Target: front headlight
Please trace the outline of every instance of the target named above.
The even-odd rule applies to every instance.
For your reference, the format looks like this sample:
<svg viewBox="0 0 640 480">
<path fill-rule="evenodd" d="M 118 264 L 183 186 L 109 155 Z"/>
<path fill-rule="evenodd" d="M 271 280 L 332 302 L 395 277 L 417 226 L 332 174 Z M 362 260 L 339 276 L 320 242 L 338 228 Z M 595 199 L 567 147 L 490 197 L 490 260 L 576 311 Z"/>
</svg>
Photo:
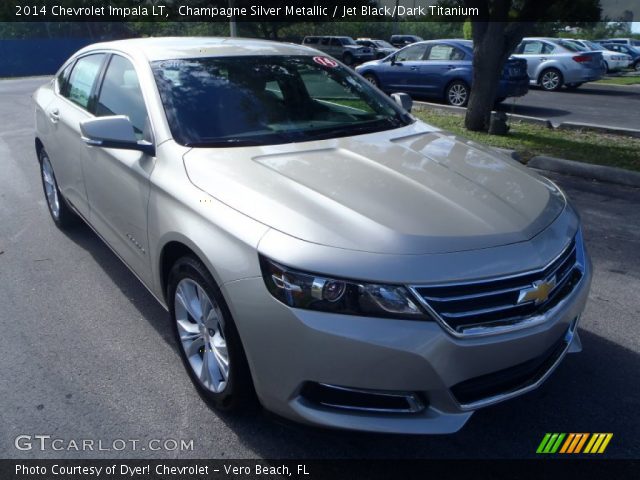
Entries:
<svg viewBox="0 0 640 480">
<path fill-rule="evenodd" d="M 262 275 L 268 290 L 276 298 L 290 307 L 351 315 L 426 320 L 431 319 L 414 301 L 404 286 L 375 284 L 333 278 L 297 271 L 260 256 Z"/>
</svg>

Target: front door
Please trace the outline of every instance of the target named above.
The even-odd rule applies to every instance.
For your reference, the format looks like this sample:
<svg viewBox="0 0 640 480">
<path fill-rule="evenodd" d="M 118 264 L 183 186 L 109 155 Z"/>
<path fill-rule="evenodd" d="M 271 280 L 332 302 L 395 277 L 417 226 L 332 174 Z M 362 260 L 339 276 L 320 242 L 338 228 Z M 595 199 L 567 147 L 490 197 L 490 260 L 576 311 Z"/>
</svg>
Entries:
<svg viewBox="0 0 640 480">
<path fill-rule="evenodd" d="M 91 212 L 91 223 L 101 235 L 142 280 L 151 285 L 151 267 L 148 251 L 147 220 L 147 209 L 150 190 L 149 178 L 156 159 L 138 151 L 95 147 L 87 147 L 90 151 L 85 170 L 85 179 Z M 129 118 L 139 139 L 153 141 L 147 111 L 135 68 L 127 58 L 113 54 L 110 59 L 101 85 L 98 91 L 95 112 L 96 116 L 124 115 Z"/>
</svg>

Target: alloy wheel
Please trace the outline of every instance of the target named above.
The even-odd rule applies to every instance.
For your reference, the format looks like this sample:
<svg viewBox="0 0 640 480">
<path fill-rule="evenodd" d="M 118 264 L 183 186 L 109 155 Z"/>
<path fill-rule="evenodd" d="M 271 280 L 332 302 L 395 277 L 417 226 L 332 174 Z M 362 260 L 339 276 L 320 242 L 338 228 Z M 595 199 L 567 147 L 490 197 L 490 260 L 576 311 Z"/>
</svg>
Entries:
<svg viewBox="0 0 640 480">
<path fill-rule="evenodd" d="M 542 85 L 545 90 L 556 90 L 559 86 L 561 81 L 560 76 L 557 72 L 553 71 L 548 71 L 544 73 L 541 82 Z"/>
<path fill-rule="evenodd" d="M 48 206 L 53 217 L 57 219 L 60 217 L 60 200 L 58 195 L 58 191 L 53 169 L 47 156 L 42 155 L 41 170 Z"/>
<path fill-rule="evenodd" d="M 462 106 L 466 103 L 468 94 L 467 88 L 461 84 L 456 84 L 451 86 L 448 92 L 448 99 L 450 104 L 456 106 Z"/>
<path fill-rule="evenodd" d="M 218 394 L 226 389 L 229 377 L 230 359 L 224 334 L 224 317 L 217 303 L 211 300 L 203 288 L 195 280 L 188 278 L 184 278 L 178 283 L 175 293 L 175 318 L 182 347 L 187 358 L 190 366 L 204 388 Z"/>
</svg>

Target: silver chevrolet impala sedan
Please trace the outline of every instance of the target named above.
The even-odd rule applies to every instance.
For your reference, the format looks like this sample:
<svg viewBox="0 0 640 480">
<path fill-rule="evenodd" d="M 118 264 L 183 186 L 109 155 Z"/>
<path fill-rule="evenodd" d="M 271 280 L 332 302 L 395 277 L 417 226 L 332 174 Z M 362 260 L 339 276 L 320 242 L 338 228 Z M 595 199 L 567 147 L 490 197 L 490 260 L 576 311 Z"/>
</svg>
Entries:
<svg viewBox="0 0 640 480">
<path fill-rule="evenodd" d="M 476 409 L 517 396 L 540 386 L 568 353 L 582 350 L 576 328 L 588 294 L 592 273 L 576 212 L 556 185 L 500 154 L 419 121 L 410 114 L 411 106 L 405 95 L 389 98 L 327 54 L 302 46 L 254 40 L 214 38 L 150 38 L 96 44 L 79 51 L 62 66 L 55 78 L 35 92 L 36 150 L 49 211 L 57 227 L 65 228 L 82 218 L 168 310 L 183 363 L 197 389 L 219 409 L 235 410 L 254 399 L 276 414 L 308 424 L 376 432 L 449 433 L 460 429 Z"/>
</svg>

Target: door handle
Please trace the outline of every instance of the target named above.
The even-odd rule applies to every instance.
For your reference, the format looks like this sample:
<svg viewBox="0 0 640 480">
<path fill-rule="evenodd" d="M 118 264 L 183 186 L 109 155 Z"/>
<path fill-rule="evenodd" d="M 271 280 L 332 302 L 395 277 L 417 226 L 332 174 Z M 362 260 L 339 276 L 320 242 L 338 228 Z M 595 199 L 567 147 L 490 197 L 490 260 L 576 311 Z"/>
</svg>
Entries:
<svg viewBox="0 0 640 480">
<path fill-rule="evenodd" d="M 545 57 L 540 57 L 540 61 L 547 61 L 547 58 Z"/>
<path fill-rule="evenodd" d="M 448 65 L 446 68 L 449 70 L 451 70 L 455 68 L 455 66 L 453 65 Z"/>
<path fill-rule="evenodd" d="M 52 123 L 57 123 L 59 120 L 59 111 L 58 109 L 54 109 L 49 112 L 49 117 Z"/>
<path fill-rule="evenodd" d="M 411 65 L 410 70 L 414 71 L 418 70 L 419 67 L 417 66 L 412 66 Z"/>
</svg>

